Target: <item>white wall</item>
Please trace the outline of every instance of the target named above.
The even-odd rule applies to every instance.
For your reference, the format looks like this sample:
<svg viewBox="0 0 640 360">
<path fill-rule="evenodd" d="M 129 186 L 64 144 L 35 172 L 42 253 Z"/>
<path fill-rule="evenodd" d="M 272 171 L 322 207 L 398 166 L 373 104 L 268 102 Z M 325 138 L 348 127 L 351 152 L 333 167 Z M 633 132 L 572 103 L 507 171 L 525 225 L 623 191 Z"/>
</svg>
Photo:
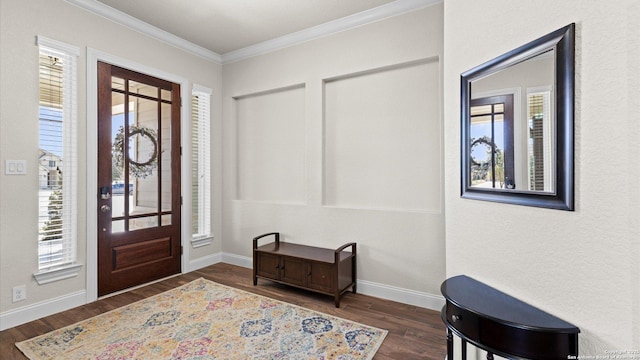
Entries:
<svg viewBox="0 0 640 360">
<path fill-rule="evenodd" d="M 57 299 L 64 307 L 65 301 L 84 297 L 87 287 L 85 274 L 87 261 L 87 222 L 91 221 L 94 209 L 87 209 L 87 182 L 95 174 L 87 173 L 87 123 L 92 117 L 87 112 L 86 84 L 87 47 L 187 80 L 189 91 L 193 82 L 213 89 L 212 106 L 213 128 L 218 137 L 214 139 L 214 150 L 219 143 L 220 123 L 221 65 L 178 49 L 80 9 L 61 0 L 3 0 L 0 4 L 1 81 L 0 86 L 0 151 L 2 163 L 7 159 L 27 160 L 27 174 L 22 176 L 6 176 L 2 170 L 0 181 L 0 314 L 27 309 Z M 78 176 L 79 192 L 78 260 L 83 266 L 79 276 L 45 285 L 37 285 L 32 276 L 37 270 L 37 230 L 38 217 L 37 200 L 38 178 L 38 49 L 35 40 L 38 35 L 67 43 L 80 48 L 81 53 L 78 65 L 78 74 L 80 154 Z M 185 261 L 197 261 L 220 251 L 220 223 L 218 217 L 214 223 L 217 241 L 211 245 L 196 249 L 190 249 L 190 258 Z M 12 304 L 12 287 L 26 283 L 27 300 Z M 220 183 L 217 161 L 214 166 L 217 187 Z M 220 215 L 220 206 L 216 205 L 213 212 Z"/>
<path fill-rule="evenodd" d="M 580 355 L 605 355 L 605 351 L 640 349 L 640 189 L 638 159 L 640 155 L 640 108 L 638 93 L 640 86 L 640 3 L 635 0 L 620 0 L 608 4 L 575 0 L 560 1 L 542 0 L 514 3 L 507 0 L 464 1 L 445 1 L 445 55 L 444 86 L 446 212 L 447 276 L 466 274 L 517 297 L 577 325 L 580 329 Z M 575 187 L 576 212 L 568 212 L 461 199 L 458 186 L 460 175 L 460 102 L 460 73 L 572 22 L 577 24 L 576 47 Z"/>
<path fill-rule="evenodd" d="M 223 251 L 246 263 L 251 256 L 251 238 L 266 232 L 280 231 L 286 241 L 333 248 L 354 240 L 358 245 L 358 279 L 366 284 L 394 289 L 424 297 L 439 295 L 439 286 L 444 278 L 444 218 L 442 162 L 441 77 L 442 65 L 442 3 L 426 8 L 263 55 L 224 65 L 223 92 L 224 159 L 223 164 Z"/>
</svg>

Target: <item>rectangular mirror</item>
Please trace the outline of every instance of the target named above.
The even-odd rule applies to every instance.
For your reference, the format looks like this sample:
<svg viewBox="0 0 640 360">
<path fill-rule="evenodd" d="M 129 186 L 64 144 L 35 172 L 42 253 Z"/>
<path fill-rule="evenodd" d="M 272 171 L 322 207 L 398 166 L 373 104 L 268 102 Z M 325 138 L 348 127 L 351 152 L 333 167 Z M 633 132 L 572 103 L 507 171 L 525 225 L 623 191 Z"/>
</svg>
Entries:
<svg viewBox="0 0 640 360">
<path fill-rule="evenodd" d="M 573 186 L 574 58 L 575 25 L 571 24 L 461 74 L 461 196 L 465 198 L 567 210 L 574 209 Z"/>
</svg>

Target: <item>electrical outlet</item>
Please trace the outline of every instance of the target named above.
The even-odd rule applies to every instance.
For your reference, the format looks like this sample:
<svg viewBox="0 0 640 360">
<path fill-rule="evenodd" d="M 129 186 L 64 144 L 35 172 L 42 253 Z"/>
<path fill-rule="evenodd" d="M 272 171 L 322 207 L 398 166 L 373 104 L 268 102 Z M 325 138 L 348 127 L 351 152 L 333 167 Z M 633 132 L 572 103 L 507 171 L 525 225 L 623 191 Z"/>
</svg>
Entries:
<svg viewBox="0 0 640 360">
<path fill-rule="evenodd" d="M 13 301 L 14 303 L 20 301 L 26 300 L 26 286 L 24 285 L 21 285 L 13 287 Z"/>
</svg>

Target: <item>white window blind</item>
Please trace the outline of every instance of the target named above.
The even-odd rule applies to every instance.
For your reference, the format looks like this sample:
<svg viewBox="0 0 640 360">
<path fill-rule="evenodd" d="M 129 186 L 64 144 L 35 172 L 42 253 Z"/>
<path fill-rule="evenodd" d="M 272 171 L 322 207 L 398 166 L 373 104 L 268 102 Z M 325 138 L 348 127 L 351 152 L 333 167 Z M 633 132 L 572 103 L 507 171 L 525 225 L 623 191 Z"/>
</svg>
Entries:
<svg viewBox="0 0 640 360">
<path fill-rule="evenodd" d="M 77 220 L 77 59 L 79 52 L 77 48 L 49 39 L 38 37 L 39 55 L 39 192 L 38 248 L 39 256 L 39 270 L 44 271 L 71 264 L 76 262 Z"/>
<path fill-rule="evenodd" d="M 547 91 L 529 91 L 527 95 L 527 116 L 529 124 L 528 129 L 529 143 L 528 150 L 529 162 L 528 160 L 529 172 L 529 190 L 536 191 L 552 191 L 552 186 L 551 182 L 553 177 L 552 160 L 553 153 L 551 140 L 553 138 L 551 133 L 552 129 L 550 109 L 550 102 L 551 90 Z"/>
<path fill-rule="evenodd" d="M 210 121 L 210 104 L 211 90 L 205 88 L 197 85 L 193 86 L 191 107 L 192 113 L 192 156 L 191 160 L 192 164 L 192 187 L 191 191 L 192 209 L 192 240 L 212 238 L 211 215 L 211 179 L 210 158 L 211 144 Z"/>
</svg>

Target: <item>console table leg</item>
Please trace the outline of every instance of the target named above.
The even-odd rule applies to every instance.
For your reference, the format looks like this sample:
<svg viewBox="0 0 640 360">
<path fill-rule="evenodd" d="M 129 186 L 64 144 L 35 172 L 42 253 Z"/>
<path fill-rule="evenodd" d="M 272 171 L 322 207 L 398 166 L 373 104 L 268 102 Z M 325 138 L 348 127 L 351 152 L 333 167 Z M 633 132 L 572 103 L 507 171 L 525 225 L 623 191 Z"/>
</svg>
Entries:
<svg viewBox="0 0 640 360">
<path fill-rule="evenodd" d="M 467 356 L 467 341 L 464 339 L 462 339 L 461 342 L 461 356 L 462 360 L 466 360 Z"/>
<path fill-rule="evenodd" d="M 449 329 L 447 329 L 447 360 L 453 360 L 453 335 L 451 330 Z"/>
</svg>

